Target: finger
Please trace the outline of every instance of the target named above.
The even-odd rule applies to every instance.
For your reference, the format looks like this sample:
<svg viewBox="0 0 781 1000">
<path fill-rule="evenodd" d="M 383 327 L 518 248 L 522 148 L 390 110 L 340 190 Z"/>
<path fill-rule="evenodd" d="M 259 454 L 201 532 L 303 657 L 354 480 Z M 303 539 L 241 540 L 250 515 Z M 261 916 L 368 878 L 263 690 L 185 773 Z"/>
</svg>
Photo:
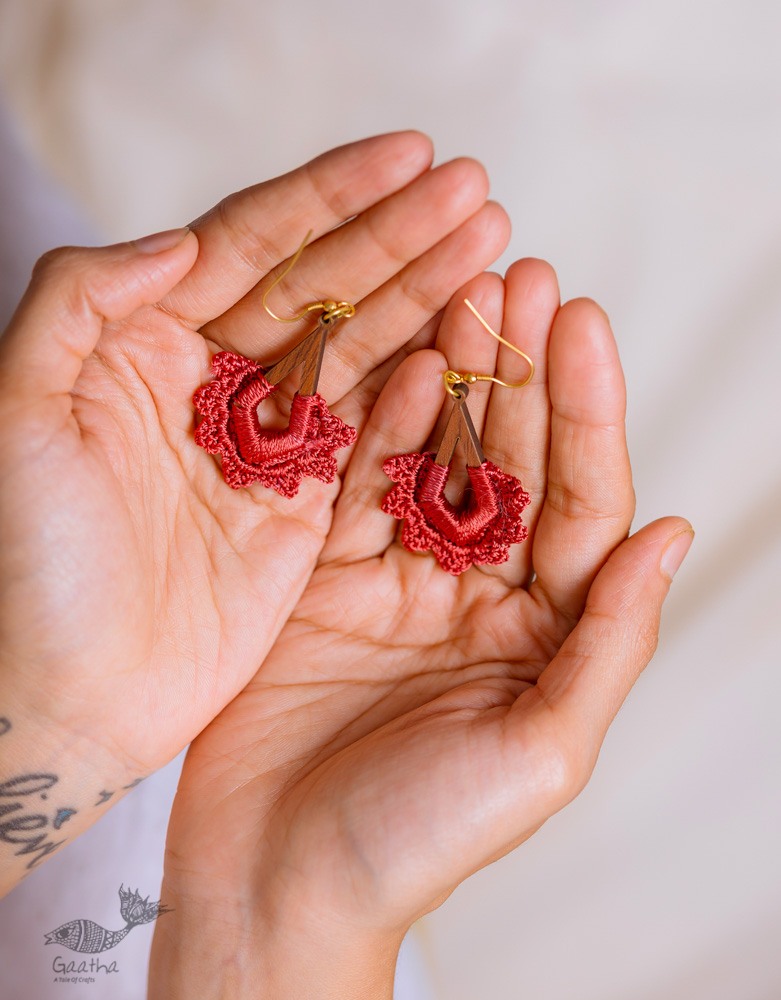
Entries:
<svg viewBox="0 0 781 1000">
<path fill-rule="evenodd" d="M 349 463 L 329 536 L 320 562 L 350 562 L 381 554 L 393 542 L 399 522 L 381 510 L 382 499 L 393 486 L 381 468 L 388 457 L 422 450 L 434 426 L 443 401 L 442 372 L 446 370 L 443 356 L 435 350 L 418 351 L 404 361 L 390 378 L 377 400 Z"/>
<path fill-rule="evenodd" d="M 368 386 L 377 382 L 371 379 L 364 385 L 364 379 L 408 341 L 444 307 L 457 289 L 492 263 L 506 246 L 510 231 L 509 219 L 502 207 L 489 201 L 474 216 L 425 254 L 417 259 L 361 303 L 359 314 L 345 325 L 327 353 L 323 367 L 322 384 L 326 398 L 340 401 L 337 408 L 341 417 L 360 429 L 368 414 L 368 408 L 374 397 Z M 360 386 L 354 397 L 351 391 Z"/>
<path fill-rule="evenodd" d="M 430 140 L 418 132 L 402 132 L 365 139 L 333 150 L 287 174 L 231 195 L 193 224 L 201 246 L 198 262 L 188 279 L 164 302 L 165 308 L 197 328 L 225 312 L 251 290 L 273 267 L 292 255 L 309 229 L 317 238 L 407 185 L 430 166 L 433 154 Z"/>
<path fill-rule="evenodd" d="M 690 524 L 681 518 L 664 518 L 643 528 L 617 548 L 599 574 L 590 590 L 582 619 L 563 644 L 561 650 L 539 677 L 536 686 L 522 694 L 511 710 L 520 718 L 531 708 L 539 707 L 551 743 L 563 748 L 563 769 L 574 786 L 570 799 L 586 782 L 610 723 L 656 649 L 661 611 L 672 577 L 688 551 L 694 535 Z"/>
<path fill-rule="evenodd" d="M 435 347 L 446 357 L 448 368 L 460 374 L 493 374 L 496 366 L 499 343 L 487 333 L 465 304 L 464 300 L 468 299 L 493 329 L 501 329 L 504 298 L 504 286 L 500 276 L 493 273 L 482 273 L 457 290 L 446 307 Z M 482 437 L 483 426 L 491 391 L 491 381 L 479 381 L 467 386 L 468 394 L 467 408 L 478 435 Z M 432 449 L 438 446 L 451 408 L 444 406 L 432 439 Z M 459 445 L 451 467 L 453 480 L 456 472 L 465 470 L 464 452 Z M 467 481 L 464 473 L 462 483 Z"/>
<path fill-rule="evenodd" d="M 368 209 L 355 219 L 308 246 L 296 266 L 273 291 L 269 304 L 278 316 L 297 316 L 306 304 L 326 299 L 347 300 L 356 304 L 437 243 L 474 214 L 485 202 L 489 183 L 484 168 L 474 160 L 462 159 L 447 163 L 424 174 L 402 190 Z M 274 276 L 273 271 L 268 280 L 253 290 L 223 316 L 203 329 L 204 334 L 222 346 L 256 355 L 273 357 L 297 341 L 312 327 L 313 319 L 309 315 L 296 326 L 278 323 L 263 308 L 263 297 Z"/>
<path fill-rule="evenodd" d="M 418 351 L 433 348 L 442 318 L 443 310 L 439 310 L 408 340 L 384 361 L 381 362 L 350 391 L 340 404 L 342 409 L 358 415 L 357 419 L 363 421 L 391 376 L 406 358 Z"/>
<path fill-rule="evenodd" d="M 530 588 L 534 598 L 545 601 L 571 622 L 579 618 L 591 583 L 613 549 L 626 537 L 635 507 L 624 425 L 626 400 L 622 369 L 608 319 L 600 308 L 590 300 L 572 300 L 560 309 L 553 324 L 548 354 L 550 399 L 552 408 L 550 456 L 545 497 L 534 540 L 532 556 L 536 579 Z"/>
<path fill-rule="evenodd" d="M 522 516 L 531 533 L 523 544 L 510 547 L 509 561 L 499 566 L 485 566 L 483 572 L 498 577 L 511 586 L 520 586 L 529 582 L 534 529 L 544 499 L 548 460 L 550 431 L 550 404 L 547 380 L 547 352 L 551 328 L 559 306 L 559 290 L 555 270 L 543 260 L 526 259 L 515 262 L 508 270 L 505 279 L 504 321 L 501 331 L 503 337 L 524 351 L 535 363 L 532 383 L 516 390 L 496 386 L 492 392 L 483 435 L 485 455 L 507 473 L 520 479 L 532 499 Z M 522 382 L 529 374 L 526 361 L 505 347 L 500 347 L 497 375 L 508 383 Z"/>
<path fill-rule="evenodd" d="M 85 360 L 95 347 L 105 322 L 124 319 L 144 305 L 156 303 L 175 286 L 192 267 L 198 252 L 198 243 L 194 234 L 185 229 L 160 234 L 137 241 L 103 248 L 63 248 L 46 253 L 36 266 L 31 283 L 13 318 L 0 348 L 0 380 L 3 398 L 31 401 L 65 395 L 72 391 Z"/>
</svg>

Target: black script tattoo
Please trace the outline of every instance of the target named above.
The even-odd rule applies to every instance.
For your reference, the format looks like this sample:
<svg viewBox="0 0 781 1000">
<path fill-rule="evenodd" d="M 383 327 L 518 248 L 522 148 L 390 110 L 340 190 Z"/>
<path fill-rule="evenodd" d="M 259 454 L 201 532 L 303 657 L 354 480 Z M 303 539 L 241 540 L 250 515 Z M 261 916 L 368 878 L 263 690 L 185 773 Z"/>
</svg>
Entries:
<svg viewBox="0 0 781 1000">
<path fill-rule="evenodd" d="M 34 806 L 25 800 L 38 795 L 44 801 L 47 797 L 46 792 L 58 783 L 58 776 L 48 773 L 29 773 L 12 778 L 0 783 L 0 842 L 15 846 L 14 856 L 32 855 L 25 868 L 31 869 L 66 841 L 53 841 L 49 839 L 50 821 L 48 814 L 34 812 Z M 65 820 L 75 813 L 76 809 L 59 809 L 52 824 L 57 830 Z M 0 736 L 4 735 L 12 728 L 8 718 L 0 718 Z"/>
<path fill-rule="evenodd" d="M 114 791 L 110 791 L 102 790 L 99 794 L 99 800 L 95 804 L 96 807 L 101 805 L 110 800 L 114 796 Z"/>
<path fill-rule="evenodd" d="M 128 790 L 134 788 L 140 784 L 141 782 L 145 780 L 145 777 L 139 777 L 126 786 L 123 786 L 123 790 Z"/>
<path fill-rule="evenodd" d="M 25 811 L 28 804 L 21 800 L 54 786 L 58 780 L 57 776 L 50 774 L 28 774 L 0 783 L 0 841 L 19 847 L 14 853 L 18 856 L 30 854 L 34 855 L 27 864 L 28 869 L 34 867 L 45 857 L 61 845 L 64 841 L 53 842 L 48 839 L 49 817 L 44 814 Z"/>
</svg>

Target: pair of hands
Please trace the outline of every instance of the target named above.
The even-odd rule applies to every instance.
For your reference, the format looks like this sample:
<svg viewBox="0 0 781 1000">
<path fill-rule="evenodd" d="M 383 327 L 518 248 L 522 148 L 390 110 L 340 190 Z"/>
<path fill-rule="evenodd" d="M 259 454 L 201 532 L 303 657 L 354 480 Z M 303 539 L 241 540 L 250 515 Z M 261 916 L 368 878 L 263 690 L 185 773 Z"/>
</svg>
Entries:
<svg viewBox="0 0 781 1000">
<path fill-rule="evenodd" d="M 170 827 L 163 898 L 174 910 L 156 928 L 149 996 L 199 995 L 390 996 L 396 948 L 410 922 L 442 901 L 461 879 L 524 840 L 584 786 L 609 722 L 654 649 L 662 600 L 692 536 L 687 522 L 667 517 L 626 540 L 634 507 L 623 425 L 625 388 L 605 314 L 585 299 L 561 307 L 554 273 L 541 261 L 521 260 L 502 278 L 481 272 L 505 249 L 509 228 L 504 210 L 488 201 L 483 169 L 460 159 L 431 170 L 431 144 L 415 132 L 374 138 L 333 151 L 290 174 L 228 198 L 167 248 L 134 244 L 98 250 L 60 250 L 44 259 L 0 347 L 0 714 L 8 718 L 1 777 L 56 772 L 58 798 L 75 810 L 56 838 L 78 834 L 127 786 L 166 762 L 191 740 Z M 214 461 L 193 443 L 192 392 L 208 380 L 211 355 L 222 348 L 272 362 L 308 330 L 276 325 L 260 308 L 260 296 L 309 228 L 316 239 L 274 296 L 277 313 L 325 297 L 351 300 L 359 313 L 330 339 L 319 387 L 334 412 L 359 430 L 358 443 L 341 461 L 341 484 L 306 481 L 293 501 L 260 487 L 230 491 Z M 460 303 L 466 294 L 493 326 L 538 363 L 534 382 L 521 392 L 475 387 L 469 407 L 489 458 L 521 479 L 534 500 L 524 515 L 531 535 L 502 567 L 473 568 L 458 579 L 396 544 L 397 523 L 378 509 L 389 484 L 380 467 L 387 456 L 422 448 L 433 432 L 443 400 L 441 375 L 447 366 L 523 378 L 522 362 L 494 344 Z M 17 880 L 29 857 L 0 842 L 6 888 Z"/>
</svg>

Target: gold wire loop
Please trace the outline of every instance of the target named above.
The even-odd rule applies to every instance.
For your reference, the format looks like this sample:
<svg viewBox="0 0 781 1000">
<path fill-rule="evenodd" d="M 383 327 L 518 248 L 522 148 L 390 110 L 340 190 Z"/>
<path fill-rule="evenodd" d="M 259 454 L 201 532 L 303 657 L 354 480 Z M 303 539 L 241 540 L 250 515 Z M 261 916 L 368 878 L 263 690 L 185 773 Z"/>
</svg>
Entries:
<svg viewBox="0 0 781 1000">
<path fill-rule="evenodd" d="M 460 384 L 465 387 L 479 381 L 489 381 L 508 388 L 522 388 L 530 383 L 534 375 L 535 366 L 531 358 L 519 348 L 495 332 L 468 299 L 463 299 L 466 305 L 486 330 L 501 343 L 508 347 L 525 360 L 529 366 L 529 373 L 524 381 L 517 383 L 508 383 L 492 375 L 479 374 L 471 372 L 461 373 L 449 370 L 443 374 L 446 391 L 457 400 L 463 397 L 455 387 Z"/>
<path fill-rule="evenodd" d="M 262 306 L 269 316 L 280 323 L 296 323 L 312 311 L 321 310 L 322 314 L 320 318 L 323 323 L 328 324 L 340 318 L 351 318 L 355 313 L 355 306 L 348 302 L 344 301 L 337 302 L 330 299 L 312 303 L 303 308 L 296 316 L 287 318 L 282 317 L 273 312 L 268 303 L 268 297 L 275 287 L 281 283 L 297 264 L 314 231 L 310 230 L 284 270 L 280 273 L 266 290 L 262 298 Z"/>
<path fill-rule="evenodd" d="M 344 301 L 338 303 L 331 300 L 327 300 L 322 303 L 314 304 L 314 308 L 321 306 L 323 310 L 323 314 L 320 318 L 323 323 L 329 323 L 341 318 L 350 318 L 355 315 L 356 310 L 354 305 L 348 302 Z"/>
<path fill-rule="evenodd" d="M 446 391 L 454 398 L 458 400 L 464 399 L 468 393 L 468 386 L 477 380 L 477 376 L 473 373 L 468 373 L 462 374 L 449 369 L 443 375 Z"/>
</svg>

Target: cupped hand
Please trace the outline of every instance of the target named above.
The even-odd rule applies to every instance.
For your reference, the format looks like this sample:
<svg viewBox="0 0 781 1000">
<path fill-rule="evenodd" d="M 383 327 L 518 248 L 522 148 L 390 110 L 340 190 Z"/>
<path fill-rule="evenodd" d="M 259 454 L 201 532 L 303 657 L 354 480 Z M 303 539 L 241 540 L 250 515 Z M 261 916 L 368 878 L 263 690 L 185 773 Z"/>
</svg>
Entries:
<svg viewBox="0 0 781 1000">
<path fill-rule="evenodd" d="M 398 133 L 339 148 L 280 178 L 231 196 L 190 227 L 168 239 L 102 248 L 57 250 L 45 257 L 0 346 L 0 714 L 4 719 L 2 779 L 63 764 L 59 787 L 74 816 L 61 834 L 74 833 L 89 808 L 169 760 L 245 686 L 272 645 L 310 576 L 326 539 L 338 486 L 306 479 L 296 499 L 286 499 L 259 485 L 234 492 L 224 483 L 218 462 L 194 443 L 193 391 L 209 380 L 212 355 L 225 348 L 270 364 L 310 331 L 312 319 L 290 326 L 276 323 L 261 309 L 261 295 L 310 229 L 315 237 L 295 269 L 274 292 L 273 310 L 287 316 L 324 297 L 350 300 L 358 312 L 331 335 L 319 387 L 334 412 L 360 431 L 382 382 L 405 355 L 409 339 L 431 340 L 431 321 L 458 286 L 502 252 L 509 229 L 504 211 L 487 201 L 485 172 L 472 160 L 457 160 L 431 170 L 431 143 L 418 133 Z M 65 793 L 67 760 L 80 762 Z M 280 392 L 288 401 L 297 384 L 293 375 Z"/>
<path fill-rule="evenodd" d="M 522 842 L 584 787 L 611 719 L 655 648 L 661 607 L 672 573 L 692 537 L 688 523 L 674 517 L 655 522 L 627 539 L 635 505 L 624 431 L 625 391 L 616 347 L 605 314 L 587 299 L 560 306 L 555 274 L 540 260 L 513 264 L 504 282 L 494 274 L 475 279 L 447 306 L 434 351 L 421 351 L 403 362 L 382 391 L 350 463 L 321 562 L 269 656 L 247 687 L 195 741 L 187 757 L 170 827 L 164 896 L 180 913 L 156 929 L 154 974 L 187 977 L 174 956 L 184 940 L 191 964 L 200 939 L 211 941 L 208 962 L 194 963 L 207 997 L 230 982 L 232 996 L 253 995 L 249 984 L 267 982 L 267 996 L 388 996 L 394 947 L 412 920 L 439 904 L 464 877 Z M 508 383 L 525 378 L 524 361 L 491 339 L 461 303 L 466 294 L 490 323 L 537 361 L 534 381 L 524 390 L 475 385 L 467 403 L 489 459 L 520 479 L 533 498 L 524 515 L 530 534 L 502 566 L 471 568 L 457 578 L 443 571 L 430 554 L 412 554 L 399 545 L 398 523 L 379 509 L 390 486 L 381 469 L 386 457 L 434 445 L 448 410 L 441 374 L 447 369 L 497 374 Z"/>
</svg>

